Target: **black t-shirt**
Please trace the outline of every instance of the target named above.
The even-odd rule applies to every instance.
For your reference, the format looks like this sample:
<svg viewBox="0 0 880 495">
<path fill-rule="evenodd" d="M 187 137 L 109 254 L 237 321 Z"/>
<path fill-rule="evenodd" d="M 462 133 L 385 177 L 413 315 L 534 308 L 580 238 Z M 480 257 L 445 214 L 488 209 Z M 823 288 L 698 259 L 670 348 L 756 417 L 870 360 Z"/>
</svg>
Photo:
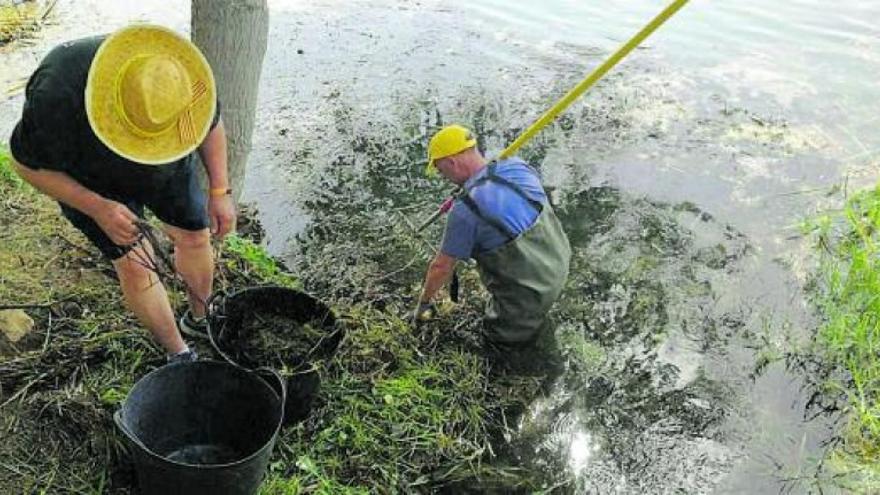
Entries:
<svg viewBox="0 0 880 495">
<path fill-rule="evenodd" d="M 162 187 L 184 167 L 192 167 L 195 158 L 193 153 L 171 164 L 157 166 L 140 164 L 126 159 L 114 153 L 101 142 L 89 125 L 84 102 L 88 72 L 97 50 L 107 36 L 103 35 L 64 43 L 51 50 L 30 78 L 26 87 L 26 96 L 21 119 L 14 129 L 10 139 L 10 151 L 17 162 L 34 169 L 46 169 L 64 172 L 86 187 L 100 194 L 120 198 L 136 198 L 153 189 Z M 214 116 L 213 129 L 219 118 L 219 110 Z"/>
</svg>

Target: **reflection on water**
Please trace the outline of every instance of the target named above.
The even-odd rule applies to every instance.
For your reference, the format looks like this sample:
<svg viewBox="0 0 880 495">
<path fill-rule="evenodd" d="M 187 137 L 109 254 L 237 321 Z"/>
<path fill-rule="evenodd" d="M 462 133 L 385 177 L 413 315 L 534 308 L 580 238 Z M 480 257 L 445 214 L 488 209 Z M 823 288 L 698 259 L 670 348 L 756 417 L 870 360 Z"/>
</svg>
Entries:
<svg viewBox="0 0 880 495">
<path fill-rule="evenodd" d="M 583 471 L 590 459 L 598 448 L 594 443 L 591 434 L 579 430 L 570 441 L 569 450 L 569 468 L 575 473 Z"/>
<path fill-rule="evenodd" d="M 591 463 L 581 462 L 574 472 L 577 490 L 601 493 L 610 488 L 650 491 L 658 486 L 690 492 L 701 490 L 728 471 L 741 453 L 739 445 L 723 442 L 721 432 L 732 407 L 737 377 L 711 373 L 713 353 L 741 326 L 740 315 L 715 312 L 714 295 L 738 269 L 737 265 L 750 250 L 742 235 L 716 222 L 692 204 L 666 205 L 629 198 L 608 187 L 585 191 L 567 198 L 571 203 L 562 205 L 560 216 L 571 228 L 574 252 L 572 278 L 556 315 L 560 322 L 560 341 L 568 355 L 570 369 L 552 395 L 567 398 L 552 405 L 542 404 L 525 429 L 520 458 L 526 461 L 536 439 L 545 439 L 535 453 L 567 450 L 570 465 L 588 453 Z M 583 349 L 587 342 L 601 343 L 602 355 Z M 577 228 L 585 221 L 589 228 Z"/>
</svg>

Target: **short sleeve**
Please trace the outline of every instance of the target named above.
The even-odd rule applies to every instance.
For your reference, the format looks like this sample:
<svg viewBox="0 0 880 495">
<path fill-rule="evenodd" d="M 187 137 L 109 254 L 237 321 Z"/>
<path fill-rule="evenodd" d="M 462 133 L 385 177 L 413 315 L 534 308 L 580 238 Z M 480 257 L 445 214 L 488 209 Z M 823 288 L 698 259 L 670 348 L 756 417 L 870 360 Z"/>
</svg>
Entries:
<svg viewBox="0 0 880 495">
<path fill-rule="evenodd" d="M 476 240 L 477 230 L 477 220 L 467 209 L 462 203 L 456 202 L 448 217 L 441 248 L 442 253 L 460 260 L 471 259 Z"/>
<path fill-rule="evenodd" d="M 38 70 L 29 80 L 26 90 L 26 95 L 21 118 L 15 127 L 10 138 L 9 146 L 12 156 L 21 164 L 34 169 L 46 169 L 62 171 L 74 160 L 75 120 L 71 112 L 71 101 L 63 88 L 54 89 L 51 77 Z"/>
</svg>

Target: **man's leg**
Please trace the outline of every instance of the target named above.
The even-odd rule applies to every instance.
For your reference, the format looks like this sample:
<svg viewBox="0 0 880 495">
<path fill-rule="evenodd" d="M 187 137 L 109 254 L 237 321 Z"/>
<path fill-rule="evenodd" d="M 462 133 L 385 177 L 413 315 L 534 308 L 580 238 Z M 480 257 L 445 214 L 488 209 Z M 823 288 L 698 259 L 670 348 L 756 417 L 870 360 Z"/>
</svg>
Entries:
<svg viewBox="0 0 880 495">
<path fill-rule="evenodd" d="M 208 229 L 191 231 L 166 224 L 166 231 L 174 244 L 174 257 L 175 267 L 186 283 L 191 312 L 195 318 L 203 318 L 206 313 L 205 303 L 212 292 L 214 265 L 213 251 L 210 242 L 210 234 Z"/>
<path fill-rule="evenodd" d="M 59 202 L 63 215 L 79 230 L 110 260 L 116 271 L 127 306 L 136 316 L 143 326 L 147 328 L 157 342 L 171 355 L 186 350 L 187 346 L 179 333 L 165 289 L 154 272 L 141 264 L 149 256 L 153 256 L 153 249 L 146 240 L 131 248 L 115 245 L 111 240 L 90 217 Z M 143 208 L 139 203 L 128 200 L 125 204 L 138 216 L 142 216 Z"/>
<path fill-rule="evenodd" d="M 142 241 L 125 255 L 112 261 L 117 273 L 125 300 L 129 308 L 169 354 L 175 354 L 186 350 L 187 346 L 180 335 L 165 288 L 154 272 L 141 264 L 141 260 L 152 259 L 153 255 L 152 248 L 147 241 Z"/>
</svg>

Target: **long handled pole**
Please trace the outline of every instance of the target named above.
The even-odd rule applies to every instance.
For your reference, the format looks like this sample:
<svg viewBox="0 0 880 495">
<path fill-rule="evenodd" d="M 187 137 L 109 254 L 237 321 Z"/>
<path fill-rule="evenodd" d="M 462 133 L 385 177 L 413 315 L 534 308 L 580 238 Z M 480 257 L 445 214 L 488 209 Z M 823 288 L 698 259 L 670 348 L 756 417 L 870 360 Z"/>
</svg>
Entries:
<svg viewBox="0 0 880 495">
<path fill-rule="evenodd" d="M 638 32 L 584 79 L 559 100 L 525 131 L 518 137 L 499 154 L 498 159 L 503 159 L 511 156 L 573 103 L 579 97 L 603 77 L 635 48 L 686 4 L 689 0 L 675 0 Z M 455 195 L 444 201 L 440 208 L 420 225 L 418 231 L 421 231 L 450 209 Z"/>
<path fill-rule="evenodd" d="M 573 102 L 605 75 L 634 49 L 686 4 L 689 0 L 675 0 L 653 19 L 641 30 L 615 52 L 598 67 L 592 71 L 589 75 L 559 100 L 534 123 L 506 148 L 500 153 L 499 158 L 507 158 L 513 155 L 516 151 L 556 118 L 559 114 L 569 107 Z"/>
</svg>

